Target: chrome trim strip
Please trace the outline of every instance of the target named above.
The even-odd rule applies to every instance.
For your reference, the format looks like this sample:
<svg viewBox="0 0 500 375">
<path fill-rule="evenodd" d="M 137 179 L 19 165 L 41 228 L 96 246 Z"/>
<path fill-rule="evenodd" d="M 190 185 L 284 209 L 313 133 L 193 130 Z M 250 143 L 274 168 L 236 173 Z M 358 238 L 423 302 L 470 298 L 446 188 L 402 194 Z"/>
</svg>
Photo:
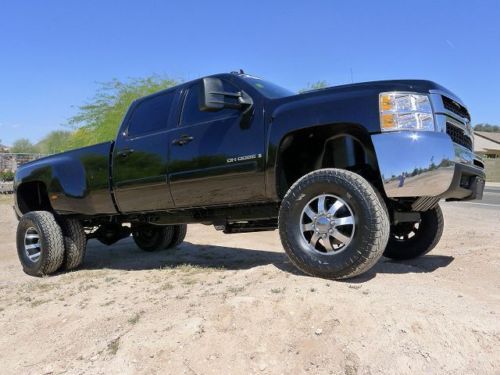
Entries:
<svg viewBox="0 0 500 375">
<path fill-rule="evenodd" d="M 442 99 L 442 96 L 445 96 L 455 101 L 464 107 L 469 111 L 466 105 L 457 97 L 448 93 L 443 92 L 439 90 L 429 90 L 430 94 L 429 94 L 435 115 L 445 115 L 450 118 L 470 128 L 470 121 L 466 118 L 462 117 L 455 113 L 446 109 L 444 106 Z"/>
<path fill-rule="evenodd" d="M 465 135 L 469 137 L 472 143 L 472 148 L 474 148 L 474 138 L 473 131 L 471 127 L 459 122 L 455 119 L 442 114 L 435 114 L 436 130 L 440 131 L 446 134 L 447 132 L 447 122 L 463 130 Z"/>
<path fill-rule="evenodd" d="M 438 89 L 432 89 L 428 91 L 432 94 L 436 94 L 440 96 L 445 96 L 453 100 L 468 109 L 464 102 L 459 97 L 454 94 L 450 92 L 446 92 Z M 441 106 L 443 106 L 441 99 L 439 101 L 441 102 Z"/>
</svg>

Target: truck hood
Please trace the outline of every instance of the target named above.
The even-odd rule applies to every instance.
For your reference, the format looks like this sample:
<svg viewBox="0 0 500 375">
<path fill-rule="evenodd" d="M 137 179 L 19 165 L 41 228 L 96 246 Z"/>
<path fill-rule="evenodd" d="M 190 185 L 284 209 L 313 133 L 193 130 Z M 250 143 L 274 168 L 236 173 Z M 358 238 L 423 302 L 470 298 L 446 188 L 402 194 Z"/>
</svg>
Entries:
<svg viewBox="0 0 500 375">
<path fill-rule="evenodd" d="M 274 116 L 275 111 L 291 105 L 297 104 L 302 101 L 306 102 L 310 101 L 312 105 L 318 100 L 327 100 L 329 96 L 333 101 L 347 97 L 363 96 L 372 94 L 378 96 L 379 92 L 398 91 L 404 91 L 428 93 L 434 91 L 438 91 L 458 102 L 464 104 L 456 95 L 444 87 L 432 81 L 426 80 L 385 80 L 383 81 L 375 81 L 335 86 L 311 91 L 295 95 L 272 100 L 270 104 L 270 109 Z"/>
</svg>

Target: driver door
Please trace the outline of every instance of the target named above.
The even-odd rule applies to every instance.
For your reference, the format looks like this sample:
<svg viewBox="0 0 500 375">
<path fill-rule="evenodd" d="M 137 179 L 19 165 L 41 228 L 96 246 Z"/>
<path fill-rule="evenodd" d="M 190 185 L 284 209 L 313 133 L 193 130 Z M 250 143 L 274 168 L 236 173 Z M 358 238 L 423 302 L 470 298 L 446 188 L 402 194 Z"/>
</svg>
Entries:
<svg viewBox="0 0 500 375">
<path fill-rule="evenodd" d="M 256 115 L 243 127 L 242 122 L 242 112 L 238 109 L 223 109 L 214 112 L 200 111 L 201 83 L 197 82 L 185 89 L 183 96 L 183 103 L 178 126 L 175 130 L 170 131 L 168 176 L 175 207 L 194 207 L 220 205 L 265 199 L 264 166 L 264 128 L 261 114 Z M 241 90 L 230 83 L 223 81 L 225 92 L 236 92 Z"/>
</svg>

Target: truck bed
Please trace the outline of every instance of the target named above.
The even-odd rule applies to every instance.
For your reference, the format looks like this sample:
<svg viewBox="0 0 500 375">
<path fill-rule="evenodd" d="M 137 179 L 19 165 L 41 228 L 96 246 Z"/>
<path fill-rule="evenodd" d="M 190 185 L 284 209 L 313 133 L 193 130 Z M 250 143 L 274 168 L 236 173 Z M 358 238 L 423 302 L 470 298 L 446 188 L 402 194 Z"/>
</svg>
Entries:
<svg viewBox="0 0 500 375">
<path fill-rule="evenodd" d="M 110 176 L 110 155 L 114 142 L 106 142 L 73 150 L 39 159 L 24 165 L 18 172 L 18 182 L 42 182 L 50 192 L 50 202 L 54 210 L 62 214 L 78 213 L 86 215 L 107 214 L 116 214 L 117 212 L 113 202 L 109 176 Z"/>
</svg>

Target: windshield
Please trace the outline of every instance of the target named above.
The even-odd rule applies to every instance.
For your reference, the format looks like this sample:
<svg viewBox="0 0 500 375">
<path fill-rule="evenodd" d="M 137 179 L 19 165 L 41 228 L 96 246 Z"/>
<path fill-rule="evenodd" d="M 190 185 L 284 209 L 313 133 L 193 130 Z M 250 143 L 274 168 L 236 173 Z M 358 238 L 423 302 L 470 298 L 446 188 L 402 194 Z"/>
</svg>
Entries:
<svg viewBox="0 0 500 375">
<path fill-rule="evenodd" d="M 260 79 L 261 78 L 246 75 L 242 75 L 241 78 L 243 79 L 262 94 L 267 97 L 272 99 L 284 97 L 293 95 L 297 94 L 292 91 L 284 88 L 268 81 Z"/>
</svg>

